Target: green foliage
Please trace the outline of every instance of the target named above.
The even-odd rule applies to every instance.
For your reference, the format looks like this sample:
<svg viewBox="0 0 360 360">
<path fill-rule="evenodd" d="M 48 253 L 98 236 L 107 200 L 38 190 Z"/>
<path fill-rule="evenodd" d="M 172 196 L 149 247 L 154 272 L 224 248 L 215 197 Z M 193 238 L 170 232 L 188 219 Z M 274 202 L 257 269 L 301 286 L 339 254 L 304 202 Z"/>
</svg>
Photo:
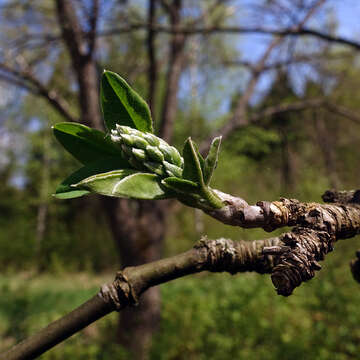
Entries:
<svg viewBox="0 0 360 360">
<path fill-rule="evenodd" d="M 55 193 L 55 197 L 61 199 L 67 199 L 79 197 L 88 194 L 90 191 L 82 188 L 78 189 L 73 186 L 80 183 L 83 180 L 93 176 L 94 175 L 99 174 L 120 168 L 123 166 L 124 160 L 118 156 L 119 157 L 105 157 L 92 163 L 89 163 L 84 166 L 76 171 L 63 181 L 57 188 Z"/>
<path fill-rule="evenodd" d="M 224 206 L 222 202 L 218 197 L 208 186 L 211 176 L 217 162 L 218 154 L 218 148 L 220 144 L 216 145 L 217 141 L 215 138 L 215 145 L 210 148 L 211 153 L 208 157 L 207 169 L 205 173 L 205 169 L 206 163 L 202 156 L 199 152 L 195 144 L 190 137 L 188 138 L 185 143 L 183 151 L 184 163 L 183 178 L 198 185 L 198 191 L 194 193 L 195 197 L 197 194 L 200 198 L 199 202 L 197 199 L 193 202 L 189 199 L 183 199 L 185 204 L 195 207 L 203 208 L 203 206 L 208 206 L 211 208 L 220 208 Z M 202 197 L 206 202 L 207 203 L 202 202 Z M 207 177 L 205 180 L 204 176 L 204 172 Z M 192 193 L 187 194 L 191 197 Z"/>
<path fill-rule="evenodd" d="M 68 199 L 82 196 L 92 192 L 109 196 L 139 199 L 162 199 L 176 196 L 181 201 L 190 206 L 202 208 L 221 208 L 224 204 L 208 186 L 217 163 L 220 144 L 220 138 L 215 138 L 211 145 L 208 157 L 204 161 L 194 142 L 189 138 L 185 143 L 183 153 L 184 161 L 176 149 L 151 133 L 153 131 L 150 110 L 145 102 L 119 75 L 105 70 L 102 77 L 101 102 L 106 126 L 111 132 L 111 137 L 107 138 L 104 133 L 80 124 L 66 123 L 60 123 L 53 127 L 54 133 L 59 142 L 77 159 L 86 166 L 72 174 L 58 186 L 55 196 L 61 199 Z M 183 182 L 171 180 L 167 182 L 160 181 L 169 177 L 183 179 Z M 194 191 L 184 194 L 186 188 Z M 117 154 L 120 159 L 113 161 Z"/>
<path fill-rule="evenodd" d="M 234 152 L 238 155 L 243 155 L 255 161 L 260 161 L 264 159 L 268 156 L 274 153 L 274 150 L 278 148 L 280 143 L 280 137 L 278 133 L 272 129 L 263 128 L 263 127 L 254 125 L 250 125 L 245 128 L 238 131 L 232 136 L 231 141 L 231 146 Z"/>
<path fill-rule="evenodd" d="M 81 124 L 64 122 L 66 123 L 59 123 L 53 126 L 53 131 L 56 138 L 67 151 L 83 164 L 88 164 L 106 157 L 119 155 L 119 161 L 121 161 L 120 152 L 118 148 L 111 140 L 112 139 L 106 137 L 104 133 L 98 130 L 90 128 Z M 128 166 L 127 162 L 123 159 L 122 166 Z"/>
<path fill-rule="evenodd" d="M 194 143 L 190 137 L 185 141 L 183 151 L 184 163 L 183 178 L 187 180 L 192 181 L 201 185 L 205 184 L 204 183 L 203 174 L 204 160 L 203 158 L 196 148 Z"/>
<path fill-rule="evenodd" d="M 199 187 L 197 183 L 192 181 L 175 177 L 168 177 L 162 181 L 165 185 L 171 189 L 176 192 L 185 193 L 183 194 L 197 193 L 199 189 Z"/>
<path fill-rule="evenodd" d="M 205 160 L 203 172 L 204 172 L 204 181 L 207 186 L 210 183 L 213 173 L 217 166 L 220 147 L 221 141 L 221 136 L 213 139 L 210 148 L 208 155 Z"/>
<path fill-rule="evenodd" d="M 153 132 L 152 120 L 150 110 L 145 101 L 128 85 L 126 81 L 117 74 L 109 71 L 104 71 L 101 82 L 101 91 L 100 96 L 101 102 L 101 106 L 106 125 L 108 130 L 115 129 L 115 125 L 118 124 L 128 126 L 144 132 Z"/>
<path fill-rule="evenodd" d="M 86 188 L 90 191 L 109 196 L 134 198 L 139 199 L 160 199 L 169 197 L 161 186 L 161 179 L 156 175 L 148 173 L 140 173 L 134 170 L 124 169 L 126 170 L 116 170 L 105 173 L 97 174 L 83 180 L 73 186 L 80 189 Z"/>
</svg>

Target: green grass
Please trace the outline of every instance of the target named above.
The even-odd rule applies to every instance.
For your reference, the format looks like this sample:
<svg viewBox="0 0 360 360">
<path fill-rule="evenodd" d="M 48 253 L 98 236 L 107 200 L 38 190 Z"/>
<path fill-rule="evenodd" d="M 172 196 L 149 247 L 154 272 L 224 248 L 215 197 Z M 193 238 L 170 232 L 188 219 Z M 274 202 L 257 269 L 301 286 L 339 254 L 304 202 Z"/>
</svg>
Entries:
<svg viewBox="0 0 360 360">
<path fill-rule="evenodd" d="M 162 286 L 163 302 L 163 311 L 160 331 L 155 336 L 150 359 L 247 359 L 298 359 L 342 360 L 359 358 L 360 342 L 360 286 L 352 278 L 347 265 L 354 249 L 353 240 L 339 244 L 334 254 L 329 254 L 323 268 L 313 280 L 296 289 L 294 295 L 288 298 L 277 296 L 268 275 L 244 274 L 233 276 L 225 274 L 202 274 L 177 280 Z M 113 275 L 97 277 L 83 274 L 64 274 L 60 276 L 38 276 L 30 274 L 0 275 L 0 349 L 4 349 L 79 305 L 94 294 L 102 283 L 110 280 Z M 113 313 L 45 354 L 40 359 L 127 359 L 125 352 L 114 343 L 117 314 Z"/>
</svg>

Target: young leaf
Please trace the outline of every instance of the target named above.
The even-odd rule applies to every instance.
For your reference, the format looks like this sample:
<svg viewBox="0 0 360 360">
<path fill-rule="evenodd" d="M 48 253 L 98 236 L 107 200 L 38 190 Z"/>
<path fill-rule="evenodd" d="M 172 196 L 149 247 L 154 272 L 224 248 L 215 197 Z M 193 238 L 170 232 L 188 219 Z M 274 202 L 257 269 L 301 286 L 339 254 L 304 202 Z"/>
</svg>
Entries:
<svg viewBox="0 0 360 360">
<path fill-rule="evenodd" d="M 91 191 L 84 189 L 77 189 L 71 186 L 93 175 L 106 172 L 113 170 L 118 169 L 122 167 L 122 160 L 118 157 L 107 157 L 89 164 L 88 164 L 81 168 L 76 171 L 68 177 L 58 186 L 54 195 L 56 198 L 63 199 L 67 199 L 79 197 L 87 194 Z"/>
<path fill-rule="evenodd" d="M 157 175 L 146 173 L 140 173 L 135 170 L 125 169 L 127 170 L 117 170 L 95 175 L 81 181 L 73 187 L 80 189 L 84 189 L 104 195 L 118 197 L 142 199 L 161 199 L 169 197 L 169 196 L 161 186 L 161 179 Z"/>
<path fill-rule="evenodd" d="M 184 168 L 182 176 L 184 179 L 192 181 L 199 184 L 203 184 L 203 176 L 201 162 L 201 156 L 197 150 L 193 142 L 190 137 L 185 141 L 183 150 Z"/>
<path fill-rule="evenodd" d="M 144 132 L 153 132 L 152 122 L 150 110 L 145 101 L 128 85 L 126 81 L 117 74 L 109 71 L 104 71 L 101 82 L 101 89 L 100 94 L 101 106 L 106 126 L 108 130 L 115 129 L 115 125 L 118 124 L 132 127 Z"/>
<path fill-rule="evenodd" d="M 126 168 L 130 167 L 126 161 L 121 158 L 121 149 L 108 138 L 107 138 L 103 132 L 93 129 L 81 124 L 68 122 L 62 122 L 64 123 L 59 123 L 53 126 L 53 131 L 56 138 L 63 146 L 70 153 L 83 164 L 88 164 L 108 156 L 118 156 L 120 161 L 122 162 L 122 168 Z"/>
<path fill-rule="evenodd" d="M 217 165 L 218 160 L 218 156 L 221 142 L 221 136 L 213 139 L 210 148 L 208 155 L 205 160 L 204 167 L 204 181 L 207 186 L 210 182 L 212 177 L 212 175 Z"/>
<path fill-rule="evenodd" d="M 205 164 L 203 164 L 203 160 L 191 138 L 188 138 L 185 143 L 183 151 L 184 163 L 184 168 L 182 176 L 184 179 L 189 180 L 195 182 L 199 185 L 199 193 L 207 202 L 212 208 L 220 208 L 224 206 L 224 205 L 217 195 L 212 192 L 212 191 L 204 182 L 202 166 L 205 167 Z"/>
<path fill-rule="evenodd" d="M 198 148 L 197 144 L 194 142 L 192 142 L 195 150 L 197 154 L 197 156 L 199 160 L 202 172 L 204 175 L 204 171 L 205 161 L 203 157 L 199 151 Z"/>
<path fill-rule="evenodd" d="M 197 193 L 199 189 L 198 185 L 194 182 L 176 177 L 169 177 L 164 179 L 163 178 L 162 182 L 165 186 L 176 192 L 178 192 L 188 194 L 193 193 Z"/>
</svg>

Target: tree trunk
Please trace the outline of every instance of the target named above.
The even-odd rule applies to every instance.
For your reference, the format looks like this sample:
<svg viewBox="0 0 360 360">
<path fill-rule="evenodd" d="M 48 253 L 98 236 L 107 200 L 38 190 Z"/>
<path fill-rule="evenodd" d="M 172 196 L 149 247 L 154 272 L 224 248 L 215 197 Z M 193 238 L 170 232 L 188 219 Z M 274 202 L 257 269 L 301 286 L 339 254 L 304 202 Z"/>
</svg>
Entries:
<svg viewBox="0 0 360 360">
<path fill-rule="evenodd" d="M 103 129 L 104 128 L 101 114 L 100 110 L 99 95 L 99 89 L 100 79 L 95 61 L 91 59 L 85 58 L 81 65 L 76 73 L 78 81 L 79 87 L 79 99 L 81 110 L 81 122 L 86 125 L 92 127 L 99 129 Z"/>
<path fill-rule="evenodd" d="M 142 264 L 156 260 L 160 258 L 166 228 L 165 219 L 166 202 L 157 202 L 104 198 L 102 202 L 102 208 L 107 214 L 114 240 L 118 248 L 120 261 L 122 267 Z M 135 308 L 129 308 L 119 314 L 118 342 L 132 353 L 132 359 L 146 359 L 153 332 L 158 326 L 160 318 L 160 294 L 158 288 L 151 288 L 142 298 L 140 304 Z M 98 77 L 95 62 L 87 62 L 79 72 L 80 98 L 82 122 L 96 128 L 101 128 L 102 124 L 99 104 Z"/>
<path fill-rule="evenodd" d="M 160 258 L 166 227 L 166 217 L 168 202 L 133 201 L 121 199 L 102 198 L 103 209 L 107 213 L 113 236 L 118 247 L 122 266 L 137 265 L 156 260 Z M 96 37 L 92 37 L 96 32 L 96 21 L 92 23 L 92 31 L 87 35 L 92 35 L 88 40 L 85 36 L 75 10 L 74 3 L 70 1 L 57 0 L 58 19 L 64 41 L 67 47 L 72 60 L 72 65 L 77 78 L 79 89 L 79 101 L 81 113 L 81 122 L 86 125 L 100 129 L 102 128 L 102 121 L 99 102 L 99 76 L 94 58 L 94 50 L 96 46 Z M 120 319 L 120 329 L 126 329 L 126 333 L 119 331 L 119 341 L 133 353 L 132 359 L 146 359 L 152 334 L 159 322 L 160 316 L 160 296 L 158 288 L 153 288 L 143 295 L 138 307 L 121 312 Z M 185 39 L 183 35 L 173 35 L 170 44 L 170 55 L 166 93 L 162 108 L 161 133 L 166 141 L 171 139 L 177 106 L 178 85 L 183 63 L 184 56 L 183 51 Z M 153 108 L 154 102 L 156 79 L 156 59 L 154 51 L 154 33 L 150 31 L 148 40 L 150 63 L 149 81 L 150 99 Z M 181 0 L 175 0 L 170 10 L 172 27 L 177 27 L 180 23 Z M 155 16 L 155 1 L 150 1 L 149 8 L 149 21 L 153 23 Z"/>
<path fill-rule="evenodd" d="M 157 260 L 161 257 L 162 249 L 166 228 L 166 214 L 168 206 L 168 201 L 154 202 L 104 198 L 104 202 L 113 235 L 119 250 L 120 260 L 123 267 L 129 266 L 133 266 Z M 159 289 L 156 287 L 150 289 L 145 293 L 137 307 L 128 308 L 120 313 L 118 338 L 120 343 L 132 352 L 132 358 L 139 360 L 146 359 L 151 342 L 151 338 L 154 331 L 158 326 L 160 318 L 160 296 Z"/>
</svg>

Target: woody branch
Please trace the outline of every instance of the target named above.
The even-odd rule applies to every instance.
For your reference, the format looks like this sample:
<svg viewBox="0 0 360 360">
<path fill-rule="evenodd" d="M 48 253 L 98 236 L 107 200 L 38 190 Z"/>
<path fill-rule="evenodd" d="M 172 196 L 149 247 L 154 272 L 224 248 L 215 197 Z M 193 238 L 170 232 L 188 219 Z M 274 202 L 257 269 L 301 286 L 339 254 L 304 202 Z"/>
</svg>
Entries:
<svg viewBox="0 0 360 360">
<path fill-rule="evenodd" d="M 222 208 L 207 213 L 225 224 L 243 227 L 261 227 L 268 231 L 285 226 L 294 226 L 293 230 L 277 237 L 249 242 L 231 240 L 222 238 L 215 240 L 201 239 L 191 250 L 175 256 L 135 267 L 128 267 L 117 273 L 115 280 L 111 283 L 102 286 L 99 293 L 75 310 L 14 347 L 4 354 L 2 358 L 9 360 L 30 359 L 34 358 L 110 312 L 119 311 L 128 306 L 136 305 L 141 294 L 151 287 L 191 274 L 203 271 L 236 273 L 254 271 L 261 274 L 269 273 L 278 293 L 287 296 L 303 282 L 312 278 L 321 267 L 318 261 L 323 260 L 326 254 L 332 250 L 336 240 L 350 238 L 360 233 L 360 190 L 339 192 L 328 191 L 322 196 L 326 204 L 304 203 L 294 199 L 282 199 L 272 202 L 259 202 L 255 205 L 249 205 L 245 200 L 216 191 L 226 205 Z M 358 279 L 359 260 L 351 262 L 354 277 Z"/>
</svg>

